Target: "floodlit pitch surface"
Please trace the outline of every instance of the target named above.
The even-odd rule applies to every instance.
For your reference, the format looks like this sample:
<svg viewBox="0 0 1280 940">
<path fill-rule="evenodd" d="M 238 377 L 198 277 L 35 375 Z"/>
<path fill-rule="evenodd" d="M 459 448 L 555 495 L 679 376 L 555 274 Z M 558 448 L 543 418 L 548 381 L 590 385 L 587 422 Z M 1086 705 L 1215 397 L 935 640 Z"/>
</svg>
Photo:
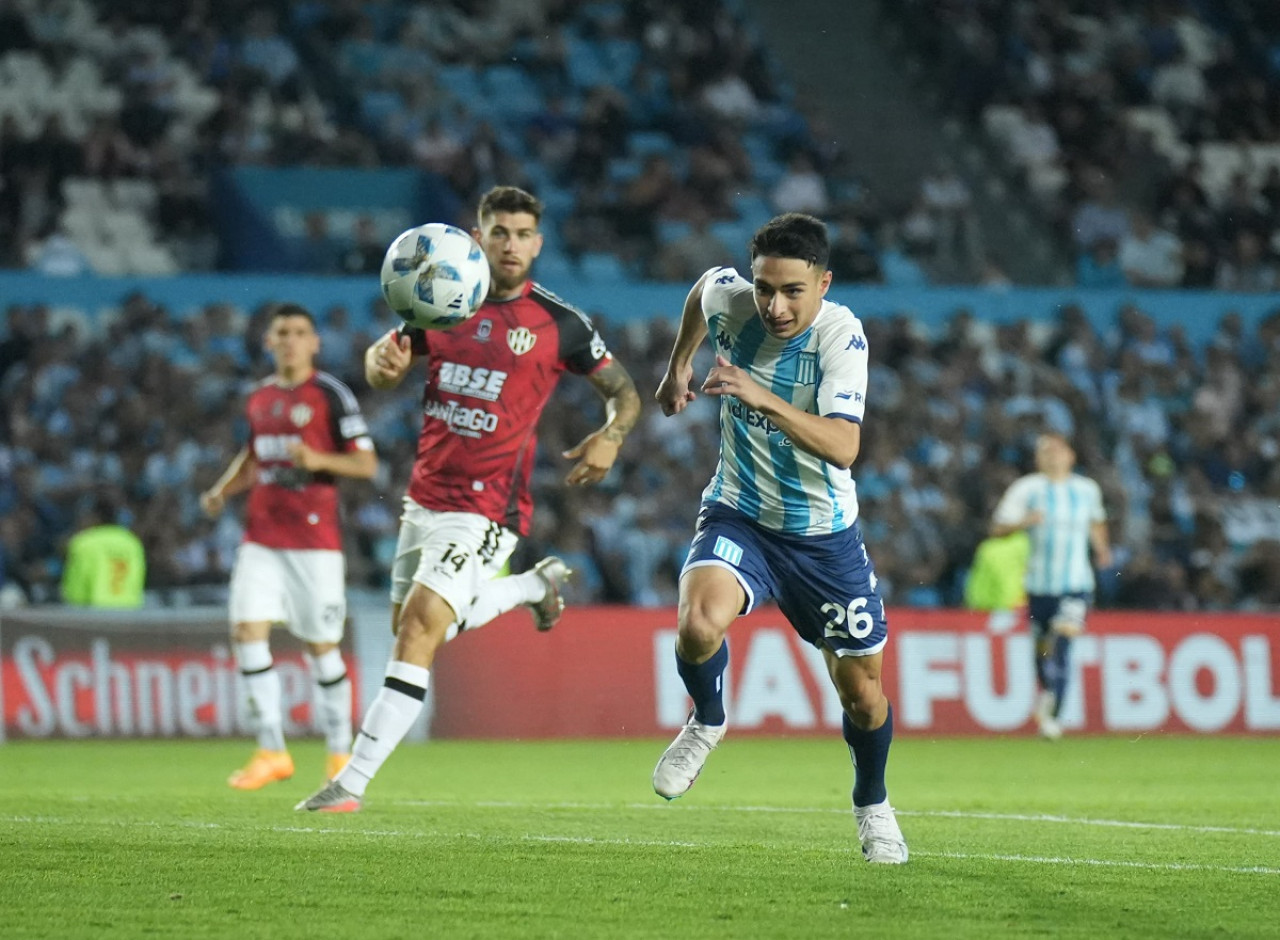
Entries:
<svg viewBox="0 0 1280 940">
<path fill-rule="evenodd" d="M 681 937 L 1276 937 L 1280 920 L 1280 740 L 1194 737 L 1069 738 L 1053 744 L 1025 738 L 899 739 L 894 745 L 889 784 L 912 855 L 904 868 L 863 863 L 847 806 L 850 766 L 841 741 L 735 739 L 729 735 L 690 794 L 668 805 L 651 793 L 648 775 L 665 742 L 432 743 L 401 748 L 375 783 L 362 814 L 342 817 L 302 815 L 291 807 L 319 783 L 322 749 L 312 740 L 295 746 L 296 778 L 255 793 L 232 792 L 223 779 L 250 751 L 245 743 L 13 743 L 0 747 L 0 932 L 5 937 L 270 937 Z"/>
</svg>

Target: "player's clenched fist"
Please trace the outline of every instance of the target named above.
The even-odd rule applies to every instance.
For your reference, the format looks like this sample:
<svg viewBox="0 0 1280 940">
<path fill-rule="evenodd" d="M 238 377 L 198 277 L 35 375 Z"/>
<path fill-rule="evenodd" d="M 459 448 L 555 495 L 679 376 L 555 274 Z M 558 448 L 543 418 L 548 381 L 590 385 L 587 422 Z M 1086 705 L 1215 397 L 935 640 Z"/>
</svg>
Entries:
<svg viewBox="0 0 1280 940">
<path fill-rule="evenodd" d="M 398 336 L 393 331 L 371 347 L 366 362 L 366 378 L 373 387 L 387 387 L 397 384 L 404 376 L 408 370 L 412 361 L 411 343 L 407 336 Z"/>
<path fill-rule="evenodd" d="M 199 501 L 200 507 L 207 517 L 212 518 L 216 518 L 221 512 L 224 506 L 224 499 L 222 495 L 212 490 L 208 490 L 200 494 Z"/>
</svg>

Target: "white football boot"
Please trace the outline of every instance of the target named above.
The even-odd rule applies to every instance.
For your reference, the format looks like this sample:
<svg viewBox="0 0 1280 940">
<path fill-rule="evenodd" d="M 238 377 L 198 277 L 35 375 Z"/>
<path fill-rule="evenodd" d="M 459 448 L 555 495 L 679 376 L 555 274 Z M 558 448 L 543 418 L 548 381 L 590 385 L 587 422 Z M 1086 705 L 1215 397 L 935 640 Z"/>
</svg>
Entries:
<svg viewBox="0 0 1280 940">
<path fill-rule="evenodd" d="M 1056 740 L 1062 737 L 1062 729 L 1060 723 L 1053 715 L 1055 697 L 1051 692 L 1043 691 L 1039 695 L 1033 714 L 1040 736 L 1050 740 Z"/>
<path fill-rule="evenodd" d="M 867 862 L 882 864 L 902 864 L 908 860 L 908 849 L 892 808 L 887 800 L 880 803 L 863 807 L 857 806 L 853 807 L 863 855 Z"/>
<path fill-rule="evenodd" d="M 557 556 L 548 556 L 537 563 L 532 569 L 545 584 L 546 592 L 541 600 L 528 605 L 533 617 L 537 630 L 544 632 L 550 630 L 559 620 L 565 608 L 565 603 L 562 593 L 564 583 L 574 572 Z"/>
<path fill-rule="evenodd" d="M 718 744 L 725 734 L 726 724 L 715 726 L 703 724 L 691 714 L 686 724 L 660 758 L 653 773 L 653 786 L 656 793 L 668 800 L 675 799 L 689 790 L 701 772 L 709 754 Z"/>
</svg>

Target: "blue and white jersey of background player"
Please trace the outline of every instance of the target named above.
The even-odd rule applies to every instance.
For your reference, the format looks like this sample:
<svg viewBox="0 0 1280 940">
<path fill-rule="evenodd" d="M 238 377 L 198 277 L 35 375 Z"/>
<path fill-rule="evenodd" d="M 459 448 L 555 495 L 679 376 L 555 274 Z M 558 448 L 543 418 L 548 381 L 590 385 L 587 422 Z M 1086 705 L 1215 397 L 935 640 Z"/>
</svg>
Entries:
<svg viewBox="0 0 1280 940">
<path fill-rule="evenodd" d="M 703 288 L 702 309 L 716 353 L 748 372 L 754 380 L 802 411 L 862 423 L 868 374 L 868 348 L 861 322 L 847 307 L 825 300 L 809 330 L 788 340 L 774 337 L 765 330 L 756 309 L 753 284 L 729 267 L 709 271 Z M 703 501 L 731 506 L 770 530 L 804 536 L 829 534 L 850 528 L 858 517 L 858 503 L 852 474 L 792 445 L 786 435 L 765 416 L 744 406 L 736 397 L 726 396 L 721 403 L 722 452 L 716 473 L 703 493 Z"/>
<path fill-rule="evenodd" d="M 1029 596 L 1091 595 L 1096 585 L 1089 552 L 1091 531 L 1094 524 L 1107 521 L 1099 485 L 1090 478 L 1077 474 L 1055 483 L 1042 473 L 1032 473 L 1019 478 L 1007 490 L 998 504 L 993 517 L 997 524 L 1017 524 L 1032 512 L 1042 513 L 1043 521 L 1027 529 L 1031 544 L 1025 583 Z"/>
</svg>

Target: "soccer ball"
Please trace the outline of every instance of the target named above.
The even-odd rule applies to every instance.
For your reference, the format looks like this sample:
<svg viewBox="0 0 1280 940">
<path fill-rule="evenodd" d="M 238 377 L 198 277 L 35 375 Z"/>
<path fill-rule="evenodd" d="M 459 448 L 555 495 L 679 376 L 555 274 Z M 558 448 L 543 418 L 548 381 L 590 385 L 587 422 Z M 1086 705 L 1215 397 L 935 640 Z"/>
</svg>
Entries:
<svg viewBox="0 0 1280 940">
<path fill-rule="evenodd" d="M 381 271 L 381 287 L 388 306 L 410 326 L 425 329 L 448 329 L 471 318 L 485 300 L 490 284 L 490 271 L 487 259 L 478 243 L 465 230 L 442 223 L 431 223 L 409 229 L 397 237 L 387 249 Z"/>
</svg>

